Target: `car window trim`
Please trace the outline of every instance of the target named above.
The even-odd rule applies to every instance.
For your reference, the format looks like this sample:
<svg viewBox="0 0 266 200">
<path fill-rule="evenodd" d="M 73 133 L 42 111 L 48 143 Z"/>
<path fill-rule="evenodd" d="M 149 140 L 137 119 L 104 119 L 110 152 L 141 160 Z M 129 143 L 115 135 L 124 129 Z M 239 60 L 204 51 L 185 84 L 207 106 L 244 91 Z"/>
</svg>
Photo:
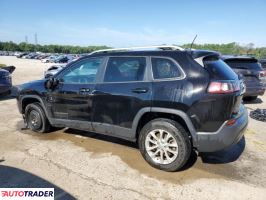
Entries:
<svg viewBox="0 0 266 200">
<path fill-rule="evenodd" d="M 148 56 L 142 56 L 126 55 L 116 55 L 114 56 L 107 56 L 104 68 L 100 82 L 96 83 L 99 84 L 106 84 L 121 83 L 119 84 L 124 83 L 130 83 L 149 82 L 147 77 L 149 61 Z M 143 80 L 141 81 L 125 81 L 109 82 L 105 82 L 104 79 L 108 63 L 110 58 L 114 58 L 112 57 L 126 57 L 141 58 L 145 58 L 146 64 L 144 74 Z"/>
<path fill-rule="evenodd" d="M 182 68 L 176 60 L 170 57 L 166 56 L 150 56 L 151 72 L 151 77 L 153 82 L 162 81 L 169 81 L 178 80 L 182 80 L 186 78 L 186 74 Z M 155 79 L 153 74 L 152 59 L 153 58 L 158 58 L 167 59 L 171 61 L 177 66 L 179 71 L 180 71 L 181 75 L 177 77 L 169 78 L 165 78 Z"/>
</svg>

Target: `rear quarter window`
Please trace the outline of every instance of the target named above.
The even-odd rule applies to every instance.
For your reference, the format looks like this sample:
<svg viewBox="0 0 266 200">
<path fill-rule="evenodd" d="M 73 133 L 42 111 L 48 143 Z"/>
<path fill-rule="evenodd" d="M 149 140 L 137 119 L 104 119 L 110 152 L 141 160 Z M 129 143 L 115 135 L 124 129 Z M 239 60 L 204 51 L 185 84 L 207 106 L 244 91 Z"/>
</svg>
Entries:
<svg viewBox="0 0 266 200">
<path fill-rule="evenodd" d="M 225 62 L 218 58 L 206 58 L 205 60 L 204 58 L 204 63 L 205 69 L 209 72 L 210 76 L 212 79 L 221 80 L 234 80 L 238 79 L 238 77 L 237 75 Z"/>
<path fill-rule="evenodd" d="M 156 79 L 168 79 L 177 78 L 181 78 L 185 75 L 184 74 L 177 65 L 177 64 L 170 59 L 168 58 L 157 57 L 153 57 L 151 58 L 152 64 L 153 77 L 156 81 Z"/>
</svg>

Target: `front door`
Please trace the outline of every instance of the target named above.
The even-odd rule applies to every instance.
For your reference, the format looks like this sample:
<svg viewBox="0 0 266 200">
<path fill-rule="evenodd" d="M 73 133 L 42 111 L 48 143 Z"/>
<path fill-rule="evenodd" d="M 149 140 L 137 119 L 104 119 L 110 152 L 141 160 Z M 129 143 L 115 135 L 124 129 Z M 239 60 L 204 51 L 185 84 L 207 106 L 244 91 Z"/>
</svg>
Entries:
<svg viewBox="0 0 266 200">
<path fill-rule="evenodd" d="M 74 128 L 83 129 L 91 129 L 92 111 L 92 98 L 91 94 L 95 87 L 95 83 L 97 79 L 99 70 L 103 63 L 103 58 L 86 58 L 88 59 L 83 59 L 74 63 L 69 67 L 61 72 L 56 78 L 60 79 L 59 80 L 59 84 L 52 92 L 48 93 L 48 99 L 50 107 L 51 114 L 55 123 Z"/>
</svg>

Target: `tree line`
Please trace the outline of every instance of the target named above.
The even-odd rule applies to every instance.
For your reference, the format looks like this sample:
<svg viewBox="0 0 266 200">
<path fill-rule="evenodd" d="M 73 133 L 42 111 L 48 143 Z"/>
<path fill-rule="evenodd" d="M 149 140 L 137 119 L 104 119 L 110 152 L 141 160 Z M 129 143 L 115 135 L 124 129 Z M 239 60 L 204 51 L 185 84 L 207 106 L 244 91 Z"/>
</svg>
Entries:
<svg viewBox="0 0 266 200">
<path fill-rule="evenodd" d="M 64 53 L 69 54 L 69 53 L 73 54 L 77 54 L 88 53 L 97 50 L 109 48 L 110 47 L 104 46 L 89 46 L 85 47 L 68 45 L 41 45 L 37 44 L 37 45 L 24 42 L 18 44 L 11 41 L 9 42 L 1 42 L 0 40 L 0 51 L 11 51 L 30 52 L 35 52 L 54 53 Z"/>
<path fill-rule="evenodd" d="M 109 48 L 111 47 L 103 46 L 91 46 L 83 47 L 79 46 L 63 45 L 36 45 L 28 43 L 23 42 L 18 44 L 11 41 L 9 42 L 0 42 L 0 50 L 5 51 L 16 51 L 31 52 L 38 51 L 48 53 L 67 53 L 76 54 L 89 53 L 93 51 L 103 49 Z M 233 43 L 221 44 L 194 44 L 192 48 L 195 49 L 201 49 L 217 51 L 223 54 L 244 55 L 250 55 L 255 56 L 258 58 L 266 58 L 266 47 L 255 48 L 253 43 L 250 43 L 244 46 L 237 44 L 239 43 L 231 42 Z M 190 48 L 190 44 L 183 44 L 185 45 L 180 45 L 185 48 Z"/>
<path fill-rule="evenodd" d="M 194 44 L 192 48 L 196 49 L 200 49 L 217 51 L 225 55 L 231 54 L 234 55 L 247 55 L 254 56 L 258 58 L 266 58 L 266 47 L 260 47 L 255 48 L 253 43 L 250 43 L 244 46 L 242 46 L 235 42 L 231 42 L 233 43 L 221 44 Z M 185 48 L 190 48 L 191 44 L 186 44 L 182 46 Z"/>
</svg>

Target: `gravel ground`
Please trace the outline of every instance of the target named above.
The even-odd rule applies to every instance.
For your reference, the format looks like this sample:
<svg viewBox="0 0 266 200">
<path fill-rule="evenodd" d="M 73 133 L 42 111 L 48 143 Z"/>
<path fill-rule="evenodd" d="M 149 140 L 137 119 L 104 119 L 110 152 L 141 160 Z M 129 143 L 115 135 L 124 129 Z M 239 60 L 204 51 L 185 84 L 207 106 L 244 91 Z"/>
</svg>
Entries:
<svg viewBox="0 0 266 200">
<path fill-rule="evenodd" d="M 47 134 L 37 134 L 23 129 L 22 119 L 16 105 L 16 100 L 10 97 L 1 97 L 0 103 L 0 187 L 54 187 L 56 192 L 56 199 L 189 199 L 265 199 L 266 193 L 266 123 L 251 119 L 248 128 L 245 133 L 245 138 L 236 145 L 226 151 L 209 154 L 192 155 L 190 161 L 183 171 L 179 172 L 169 173 L 154 169 L 146 163 L 137 149 L 136 144 L 94 133 L 65 129 Z M 0 56 L 0 63 L 16 66 L 16 70 L 13 74 L 13 81 L 14 85 L 42 78 L 44 70 L 52 64 L 44 64 L 39 61 Z M 266 108 L 266 97 L 265 95 L 254 102 L 250 102 L 245 104 L 249 111 L 258 108 Z"/>
</svg>

